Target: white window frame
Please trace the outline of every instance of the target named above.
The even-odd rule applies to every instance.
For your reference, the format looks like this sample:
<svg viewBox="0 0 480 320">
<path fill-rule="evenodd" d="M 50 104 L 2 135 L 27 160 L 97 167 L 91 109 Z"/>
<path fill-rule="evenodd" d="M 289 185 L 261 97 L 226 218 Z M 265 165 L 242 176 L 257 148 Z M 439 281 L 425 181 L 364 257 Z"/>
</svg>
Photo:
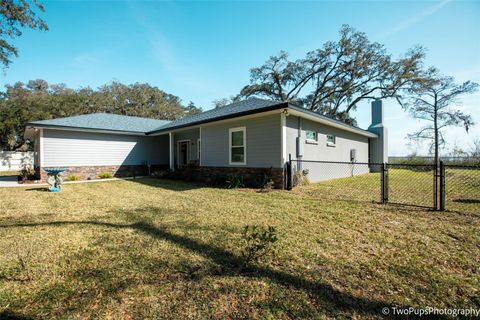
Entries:
<svg viewBox="0 0 480 320">
<path fill-rule="evenodd" d="M 238 127 L 234 128 L 230 128 L 228 137 L 229 141 L 229 164 L 232 165 L 246 165 L 247 153 L 246 131 L 246 127 Z M 242 162 L 232 162 L 232 133 L 235 132 L 241 132 L 239 131 L 243 132 L 243 139 L 244 157 L 244 161 Z M 241 146 L 233 146 L 236 147 L 243 147 Z"/>
<path fill-rule="evenodd" d="M 182 166 L 180 166 L 180 144 L 183 143 L 187 142 L 187 163 L 186 165 L 187 167 L 191 159 L 191 145 L 190 147 L 191 140 L 189 139 L 185 139 L 183 140 L 178 140 L 177 143 L 177 168 L 182 168 Z"/>
<path fill-rule="evenodd" d="M 327 134 L 326 136 L 326 140 L 327 146 L 336 146 L 336 136 L 332 134 Z M 329 136 L 333 137 L 333 142 L 328 141 Z"/>
<path fill-rule="evenodd" d="M 318 142 L 318 132 L 317 132 L 314 130 L 305 130 L 305 141 L 306 143 L 310 143 L 317 144 Z M 315 135 L 315 139 L 311 139 L 307 138 L 307 132 L 313 132 Z"/>
</svg>

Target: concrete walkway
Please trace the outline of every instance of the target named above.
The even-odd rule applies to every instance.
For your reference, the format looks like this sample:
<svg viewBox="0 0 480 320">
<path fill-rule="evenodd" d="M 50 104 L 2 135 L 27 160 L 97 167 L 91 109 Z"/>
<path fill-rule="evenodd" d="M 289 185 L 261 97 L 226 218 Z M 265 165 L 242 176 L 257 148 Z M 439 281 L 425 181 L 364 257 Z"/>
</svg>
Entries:
<svg viewBox="0 0 480 320">
<path fill-rule="evenodd" d="M 19 184 L 17 180 L 18 180 L 17 176 L 0 176 L 0 187 L 27 187 L 44 186 L 48 186 L 48 183 L 35 183 Z M 126 180 L 133 180 L 137 178 L 142 178 L 145 176 L 139 176 L 137 177 L 113 178 L 78 181 L 66 181 L 62 184 L 66 185 L 71 184 L 92 183 L 101 182 L 106 182 Z"/>
<path fill-rule="evenodd" d="M 12 187 L 20 185 L 17 183 L 18 179 L 17 176 L 0 176 L 0 187 Z"/>
</svg>

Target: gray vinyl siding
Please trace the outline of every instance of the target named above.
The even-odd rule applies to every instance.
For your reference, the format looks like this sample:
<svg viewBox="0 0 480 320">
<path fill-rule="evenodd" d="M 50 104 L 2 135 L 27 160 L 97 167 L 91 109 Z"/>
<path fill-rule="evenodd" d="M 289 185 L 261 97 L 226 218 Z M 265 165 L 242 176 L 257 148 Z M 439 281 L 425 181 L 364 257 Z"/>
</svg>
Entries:
<svg viewBox="0 0 480 320">
<path fill-rule="evenodd" d="M 259 117 L 202 126 L 201 133 L 202 140 L 201 161 L 202 166 L 235 167 L 280 167 L 281 157 L 281 125 L 280 114 Z M 229 128 L 246 127 L 246 165 L 229 165 Z"/>
<path fill-rule="evenodd" d="M 177 153 L 178 145 L 178 141 L 185 140 L 190 140 L 190 144 L 189 146 L 190 152 L 189 157 L 190 161 L 197 160 L 198 160 L 197 145 L 197 141 L 200 137 L 200 133 L 198 128 L 187 130 L 182 131 L 178 131 L 174 133 L 175 149 L 174 157 L 175 161 L 175 164 L 177 164 L 177 160 L 178 152 Z"/>
<path fill-rule="evenodd" d="M 66 166 L 91 166 L 114 165 L 137 165 L 142 164 L 146 161 L 152 164 L 168 164 L 169 158 L 168 135 L 155 137 L 87 132 L 43 129 L 43 167 Z"/>
<path fill-rule="evenodd" d="M 368 138 L 358 134 L 321 124 L 305 119 L 301 119 L 301 136 L 300 143 L 302 144 L 303 152 L 301 159 L 306 160 L 342 162 L 350 162 L 350 149 L 356 149 L 356 162 L 368 163 Z M 367 165 L 308 163 L 294 163 L 294 167 L 302 170 L 307 169 L 310 181 L 314 182 L 360 174 L 368 173 L 369 169 Z M 299 118 L 294 116 L 289 116 L 286 121 L 287 129 L 287 156 L 289 152 L 293 159 L 298 159 L 296 139 L 298 135 L 299 122 Z M 318 143 L 310 143 L 305 140 L 307 130 L 317 131 L 318 139 Z M 336 139 L 336 146 L 327 146 L 327 134 L 335 135 Z"/>
</svg>

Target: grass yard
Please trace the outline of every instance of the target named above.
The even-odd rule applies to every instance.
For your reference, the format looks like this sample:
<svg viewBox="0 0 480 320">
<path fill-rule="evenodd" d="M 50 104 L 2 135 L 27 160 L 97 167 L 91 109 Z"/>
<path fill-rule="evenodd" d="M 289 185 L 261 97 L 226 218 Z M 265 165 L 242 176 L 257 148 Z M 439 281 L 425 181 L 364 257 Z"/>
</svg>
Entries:
<svg viewBox="0 0 480 320">
<path fill-rule="evenodd" d="M 65 185 L 61 193 L 51 194 L 38 187 L 0 189 L 0 318 L 102 318 L 125 319 L 158 318 L 258 318 L 280 319 L 301 318 L 380 318 L 382 306 L 421 307 L 480 308 L 480 236 L 480 212 L 437 212 L 398 206 L 384 206 L 364 201 L 345 201 L 322 196 L 330 190 L 329 183 L 299 187 L 292 192 L 278 191 L 259 193 L 248 190 L 228 190 L 203 187 L 186 183 L 145 178 L 135 180 Z M 277 227 L 279 235 L 276 254 L 247 269 L 240 269 L 240 238 L 242 227 L 247 224 L 270 225 Z M 363 180 L 379 181 L 368 176 L 357 180 L 367 191 L 369 184 Z"/>
<path fill-rule="evenodd" d="M 0 171 L 0 177 L 5 176 L 15 176 L 19 174 L 19 172 L 17 171 Z"/>
</svg>

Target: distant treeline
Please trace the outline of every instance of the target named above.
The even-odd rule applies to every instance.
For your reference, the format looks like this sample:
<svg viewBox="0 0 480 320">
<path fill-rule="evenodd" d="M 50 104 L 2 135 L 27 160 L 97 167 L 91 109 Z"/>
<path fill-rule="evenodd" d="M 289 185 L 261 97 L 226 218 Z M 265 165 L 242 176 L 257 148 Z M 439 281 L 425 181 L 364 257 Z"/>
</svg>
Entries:
<svg viewBox="0 0 480 320">
<path fill-rule="evenodd" d="M 394 164 L 434 164 L 434 156 L 390 156 L 389 159 L 389 163 Z M 480 165 L 480 156 L 445 156 L 440 158 L 445 164 L 466 165 Z"/>
<path fill-rule="evenodd" d="M 165 92 L 156 87 L 146 84 L 138 83 L 127 85 L 117 82 L 113 82 L 94 89 L 87 87 L 79 89 L 72 89 L 63 84 L 50 84 L 43 80 L 32 80 L 27 83 L 18 82 L 13 85 L 7 85 L 4 92 L 0 92 L 0 150 L 12 150 L 28 148 L 23 138 L 25 122 L 91 113 L 102 112 L 167 120 L 173 120 L 203 111 L 191 102 L 186 106 L 182 105 L 180 98 L 174 95 Z"/>
</svg>

